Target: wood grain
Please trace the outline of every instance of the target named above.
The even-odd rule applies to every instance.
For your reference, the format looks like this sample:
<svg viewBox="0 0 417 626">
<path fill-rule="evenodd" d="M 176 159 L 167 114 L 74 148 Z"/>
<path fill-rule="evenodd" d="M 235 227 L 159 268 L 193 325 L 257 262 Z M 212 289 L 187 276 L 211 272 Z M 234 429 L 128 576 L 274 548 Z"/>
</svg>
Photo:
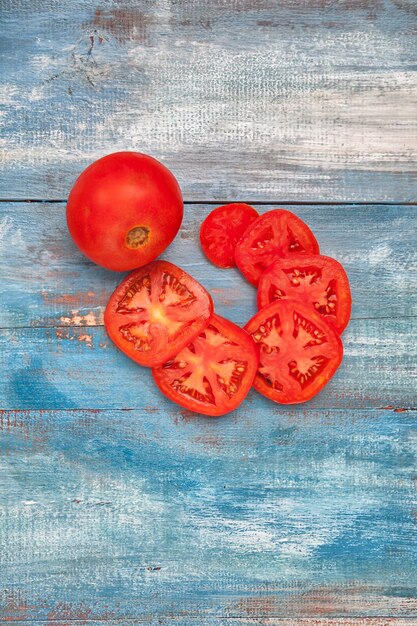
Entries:
<svg viewBox="0 0 417 626">
<path fill-rule="evenodd" d="M 25 326 L 93 326 L 102 324 L 104 306 L 122 275 L 104 270 L 91 263 L 76 249 L 69 236 L 65 220 L 65 204 L 34 204 L 0 203 L 0 328 L 14 328 Z M 415 243 L 415 234 L 417 230 L 417 209 L 413 207 L 395 206 L 294 206 L 289 208 L 306 221 L 315 232 L 323 253 L 336 258 L 343 263 L 349 275 L 353 297 L 352 319 L 356 320 L 366 318 L 407 318 L 417 315 L 417 301 L 410 295 L 417 292 L 417 255 Z M 165 253 L 165 257 L 187 270 L 210 290 L 218 312 L 242 325 L 255 313 L 255 291 L 243 278 L 237 270 L 220 270 L 209 263 L 199 248 L 199 225 L 213 207 L 209 205 L 186 205 L 184 222 L 178 237 Z M 263 214 L 275 206 L 258 206 L 258 211 Z"/>
<path fill-rule="evenodd" d="M 131 411 L 3 411 L 0 416 L 1 448 L 0 495 L 0 568 L 4 591 L 0 593 L 1 620 L 42 621 L 136 620 L 140 623 L 170 622 L 210 624 L 240 618 L 240 623 L 251 624 L 261 618 L 286 620 L 285 624 L 363 624 L 370 626 L 401 622 L 401 618 L 417 618 L 417 548 L 414 540 L 417 497 L 414 483 L 417 446 L 413 412 L 384 410 L 317 410 L 310 408 L 236 413 L 219 420 L 186 415 L 160 404 L 159 408 Z"/>
<path fill-rule="evenodd" d="M 130 408 L 159 407 L 169 412 L 173 406 L 154 385 L 150 370 L 137 365 L 117 349 L 108 337 L 103 327 L 72 328 L 28 328 L 0 330 L 0 369 L 8 374 L 0 380 L 1 408 L 11 409 L 100 408 Z M 396 408 L 416 407 L 416 382 L 417 326 L 414 319 L 361 320 L 353 321 L 344 335 L 344 360 L 334 377 L 321 393 L 309 402 L 309 407 L 365 408 L 392 405 Z M 245 403 L 238 411 L 238 415 L 272 413 L 278 415 L 281 409 L 253 391 Z"/>
<path fill-rule="evenodd" d="M 3 61 L 1 88 L 3 156 L 0 195 L 4 198 L 65 198 L 78 173 L 91 161 L 114 150 L 131 149 L 150 153 L 165 162 L 176 174 L 187 199 L 320 200 L 416 201 L 415 97 L 417 84 L 414 60 L 416 17 L 412 3 L 407 0 L 296 1 L 292 0 L 217 0 L 213 1 L 149 0 L 35 0 L 31 2 L 6 0 L 2 2 L 1 22 Z"/>
</svg>

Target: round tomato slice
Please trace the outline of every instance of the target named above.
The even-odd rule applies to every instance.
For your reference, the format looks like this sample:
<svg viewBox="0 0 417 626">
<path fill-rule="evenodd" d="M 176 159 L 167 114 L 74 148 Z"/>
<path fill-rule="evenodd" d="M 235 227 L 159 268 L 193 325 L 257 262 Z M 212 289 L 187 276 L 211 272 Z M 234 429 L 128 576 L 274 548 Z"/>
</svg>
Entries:
<svg viewBox="0 0 417 626">
<path fill-rule="evenodd" d="M 259 369 L 253 385 L 263 395 L 278 403 L 285 404 L 293 404 L 307 401 L 317 394 L 333 376 L 341 362 L 343 354 L 343 347 L 340 337 L 332 326 L 308 306 L 297 301 L 279 300 L 260 310 L 247 324 L 245 328 L 259 346 L 260 352 Z"/>
<path fill-rule="evenodd" d="M 254 222 L 259 216 L 256 210 L 252 207 L 243 203 L 237 203 L 221 206 L 213 210 L 202 223 L 200 231 L 200 239 L 203 251 L 209 260 L 215 265 L 222 268 L 230 268 L 236 265 L 234 256 L 236 244 L 240 240 L 248 226 Z"/>
<path fill-rule="evenodd" d="M 301 256 L 278 259 L 263 273 L 259 281 L 257 301 L 259 310 L 275 300 L 293 299 L 300 301 L 313 308 L 327 321 L 332 323 L 338 332 L 342 333 L 349 321 L 352 301 L 348 277 L 345 271 L 339 262 L 332 258 L 321 255 L 299 255 Z"/>
<path fill-rule="evenodd" d="M 312 253 L 310 254 L 319 254 L 319 246 L 311 230 L 301 219 L 289 211 L 281 209 L 277 209 L 265 213 L 249 226 L 236 246 L 235 253 L 236 265 L 250 283 L 256 286 L 262 273 L 277 259 L 294 254 Z"/>
<path fill-rule="evenodd" d="M 181 269 L 166 261 L 155 261 L 133 272 L 116 288 L 105 309 L 104 321 L 108 334 L 115 344 L 129 357 L 142 365 L 153 367 L 164 363 L 190 342 L 206 326 L 213 311 L 213 305 L 210 295 L 197 281 Z"/>
<path fill-rule="evenodd" d="M 251 338 L 245 331 L 231 322 L 214 314 L 205 329 L 172 359 L 160 367 L 153 369 L 153 375 L 157 385 L 164 395 L 178 404 L 192 411 L 211 416 L 218 416 L 230 412 L 240 405 L 251 387 L 258 367 L 258 350 Z"/>
</svg>

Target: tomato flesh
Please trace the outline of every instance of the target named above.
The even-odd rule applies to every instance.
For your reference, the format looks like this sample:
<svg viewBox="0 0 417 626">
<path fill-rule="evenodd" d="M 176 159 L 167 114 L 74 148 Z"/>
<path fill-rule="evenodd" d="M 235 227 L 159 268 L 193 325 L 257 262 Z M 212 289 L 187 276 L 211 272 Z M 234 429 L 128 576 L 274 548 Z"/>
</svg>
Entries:
<svg viewBox="0 0 417 626">
<path fill-rule="evenodd" d="M 83 171 L 75 183 L 69 195 L 66 212 L 68 228 L 74 241 L 82 252 L 94 262 L 110 270 L 123 271 L 143 266 L 159 256 L 173 240 L 177 233 L 183 217 L 183 203 L 180 188 L 173 174 L 161 163 L 148 155 L 132 152 L 118 152 L 104 157 L 93 163 Z"/>
<path fill-rule="evenodd" d="M 195 279 L 176 266 L 166 261 L 155 261 L 150 264 L 133 272 L 118 286 L 108 302 L 104 316 L 105 326 L 110 337 L 124 353 L 139 364 L 152 367 L 164 363 L 192 340 L 206 327 L 213 310 L 213 305 L 210 295 Z"/>
<path fill-rule="evenodd" d="M 236 265 L 250 283 L 256 286 L 262 273 L 278 258 L 306 253 L 319 254 L 319 246 L 311 230 L 301 219 L 289 211 L 281 209 L 277 209 L 265 213 L 249 226 L 236 246 L 235 253 Z"/>
<path fill-rule="evenodd" d="M 243 235 L 246 230 L 259 216 L 256 210 L 249 205 L 242 203 L 236 203 L 218 207 L 211 212 L 202 223 L 200 230 L 200 240 L 203 251 L 209 260 L 215 265 L 222 268 L 230 268 L 236 265 L 234 256 L 236 245 Z"/>
<path fill-rule="evenodd" d="M 333 327 L 308 306 L 300 302 L 289 300 L 278 300 L 260 310 L 244 327 L 258 345 L 260 350 L 259 367 L 253 386 L 262 394 L 275 402 L 283 404 L 293 404 L 307 401 L 317 394 L 327 383 L 336 371 L 342 360 L 343 350 L 341 339 Z"/>
<path fill-rule="evenodd" d="M 257 301 L 259 310 L 275 300 L 293 299 L 300 301 L 311 307 L 327 321 L 332 323 L 338 332 L 342 333 L 349 321 L 352 301 L 348 277 L 342 266 L 334 259 L 321 255 L 302 255 L 295 257 L 277 259 L 262 275 L 259 281 Z"/>
<path fill-rule="evenodd" d="M 258 366 L 258 351 L 250 336 L 242 329 L 231 322 L 213 314 L 205 329 L 173 358 L 162 366 L 153 369 L 153 375 L 156 383 L 163 394 L 181 406 L 204 415 L 217 416 L 227 413 L 237 408 L 246 396 L 253 382 Z"/>
</svg>

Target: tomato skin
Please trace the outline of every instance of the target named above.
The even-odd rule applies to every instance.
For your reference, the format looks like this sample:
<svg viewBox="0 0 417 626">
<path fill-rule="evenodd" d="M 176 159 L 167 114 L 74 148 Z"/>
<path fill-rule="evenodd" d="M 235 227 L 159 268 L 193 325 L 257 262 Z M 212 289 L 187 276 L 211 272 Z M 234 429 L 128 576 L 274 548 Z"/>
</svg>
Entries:
<svg viewBox="0 0 417 626">
<path fill-rule="evenodd" d="M 161 254 L 173 240 L 177 233 L 181 224 L 183 215 L 183 202 L 179 185 L 172 173 L 163 165 L 151 156 L 134 152 L 117 152 L 99 159 L 86 168 L 77 179 L 69 195 L 66 212 L 68 228 L 75 243 L 86 256 L 99 265 L 111 270 L 124 271 L 145 265 Z"/>
<path fill-rule="evenodd" d="M 166 261 L 155 261 L 132 272 L 120 283 L 108 301 L 104 316 L 104 322 L 108 334 L 117 347 L 133 360 L 141 365 L 151 367 L 163 364 L 178 352 L 206 327 L 213 311 L 213 303 L 209 294 L 202 285 L 180 268 Z"/>
<path fill-rule="evenodd" d="M 278 259 L 261 275 L 258 286 L 257 300 L 258 310 L 276 300 L 289 299 L 299 300 L 315 310 L 341 334 L 348 324 L 350 317 L 352 301 L 348 277 L 342 265 L 333 258 L 322 255 L 301 255 Z"/>
<path fill-rule="evenodd" d="M 201 224 L 200 233 L 200 240 L 203 251 L 209 260 L 215 265 L 221 268 L 230 268 L 236 266 L 234 255 L 236 245 L 243 235 L 245 231 L 259 216 L 256 210 L 249 205 L 242 203 L 233 203 L 214 208 Z"/>
<path fill-rule="evenodd" d="M 273 263 L 276 258 L 306 253 L 319 254 L 319 246 L 310 228 L 299 218 L 291 212 L 283 209 L 275 209 L 262 215 L 249 226 L 236 246 L 235 253 L 236 265 L 248 281 L 257 286 L 261 274 Z"/>
<path fill-rule="evenodd" d="M 245 328 L 259 346 L 259 368 L 254 383 L 255 389 L 268 398 L 280 404 L 297 404 L 310 400 L 324 387 L 335 373 L 343 358 L 343 344 L 336 330 L 311 308 L 300 302 L 291 300 L 277 300 L 257 312 L 246 325 Z"/>
<path fill-rule="evenodd" d="M 223 415 L 237 408 L 242 402 L 251 388 L 258 366 L 258 349 L 249 335 L 242 329 L 226 319 L 213 315 L 205 329 L 169 362 L 152 370 L 155 382 L 163 394 L 174 402 L 191 411 L 212 417 Z M 187 387 L 187 382 L 192 378 L 194 386 Z"/>
</svg>

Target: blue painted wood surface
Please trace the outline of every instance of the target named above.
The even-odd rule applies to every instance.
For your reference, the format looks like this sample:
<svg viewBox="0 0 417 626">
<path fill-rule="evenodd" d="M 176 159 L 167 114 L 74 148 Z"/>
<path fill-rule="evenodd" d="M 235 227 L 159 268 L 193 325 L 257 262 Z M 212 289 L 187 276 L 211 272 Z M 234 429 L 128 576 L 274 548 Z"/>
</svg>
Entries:
<svg viewBox="0 0 417 626">
<path fill-rule="evenodd" d="M 308 404 L 292 408 L 275 406 L 254 392 L 237 412 L 218 420 L 195 416 L 167 401 L 153 386 L 149 371 L 135 365 L 110 343 L 102 326 L 102 305 L 120 276 L 97 268 L 75 251 L 66 233 L 63 204 L 2 203 L 2 276 L 0 349 L 1 447 L 0 570 L 4 578 L 3 619 L 44 620 L 92 620 L 116 617 L 149 624 L 180 618 L 184 624 L 214 623 L 238 616 L 243 624 L 270 617 L 271 623 L 302 624 L 306 615 L 323 625 L 334 616 L 417 616 L 415 525 L 416 493 L 414 484 L 417 443 L 415 432 L 416 346 L 414 248 L 415 209 L 411 207 L 293 207 L 316 230 L 323 250 L 340 258 L 348 266 L 355 302 L 352 321 L 344 336 L 347 355 L 340 371 L 324 391 Z M 185 225 L 167 257 L 185 267 L 211 289 L 218 311 L 242 324 L 254 311 L 254 290 L 234 271 L 220 271 L 205 260 L 198 247 L 198 225 L 210 206 L 187 206 Z"/>
<path fill-rule="evenodd" d="M 415 197 L 415 122 L 413 50 L 413 6 L 406 0 L 315 2 L 223 0 L 212 2 L 86 0 L 6 2 L 1 6 L 3 67 L 0 96 L 3 107 L 1 134 L 5 147 L 0 193 L 3 198 L 40 198 L 49 202 L 0 202 L 0 622 L 53 626 L 125 626 L 129 624 L 337 626 L 406 626 L 417 622 L 416 464 L 417 442 L 416 208 L 404 204 Z M 324 253 L 340 259 L 349 273 L 354 301 L 350 325 L 344 335 L 346 358 L 334 379 L 313 401 L 298 407 L 277 407 L 253 391 L 240 409 L 220 420 L 196 416 L 168 402 L 153 385 L 149 371 L 134 365 L 109 342 L 102 324 L 103 306 L 121 276 L 96 267 L 77 251 L 67 235 L 63 204 L 49 201 L 65 197 L 75 176 L 92 158 L 118 148 L 142 149 L 162 158 L 179 176 L 186 198 L 203 201 L 187 205 L 183 228 L 165 256 L 188 270 L 210 289 L 218 312 L 242 325 L 255 311 L 254 290 L 235 270 L 221 271 L 207 263 L 198 246 L 198 227 L 214 199 L 259 199 L 258 211 L 267 211 L 277 198 L 320 201 L 373 200 L 374 205 L 296 205 L 289 207 L 313 227 Z M 397 200 L 391 207 L 376 203 Z"/>
<path fill-rule="evenodd" d="M 1 556 L 9 592 L 21 592 L 28 616 L 43 620 L 61 600 L 69 605 L 73 619 L 82 606 L 92 618 L 110 614 L 124 617 L 180 615 L 206 617 L 283 617 L 361 615 L 380 616 L 417 615 L 415 520 L 410 509 L 415 499 L 415 456 L 417 451 L 413 412 L 388 410 L 314 410 L 310 407 L 251 412 L 250 408 L 220 420 L 194 418 L 160 402 L 156 407 L 134 411 L 19 411 L 2 413 L 2 488 L 7 494 L 7 506 L 0 513 L 6 539 Z M 11 607 L 4 616 L 17 616 Z"/>
<path fill-rule="evenodd" d="M 177 175 L 187 199 L 317 200 L 402 201 L 416 199 L 415 32 L 417 21 L 412 0 L 131 0 L 5 0 L 1 3 L 2 71 L 0 98 L 4 147 L 0 197 L 65 198 L 76 175 L 91 161 L 118 148 L 145 151 L 162 159 Z"/>
<path fill-rule="evenodd" d="M 2 279 L 0 286 L 0 328 L 11 328 L 25 326 L 84 326 L 102 324 L 103 309 L 110 295 L 123 275 L 106 271 L 87 260 L 78 250 L 68 236 L 65 220 L 65 204 L 17 203 L 0 203 L 0 268 Z M 324 254 L 335 257 L 344 265 L 352 283 L 353 295 L 352 319 L 399 317 L 404 318 L 417 316 L 417 301 L 409 295 L 417 291 L 417 252 L 415 243 L 417 226 L 417 208 L 398 205 L 394 206 L 369 205 L 365 206 L 308 206 L 292 205 L 291 209 L 313 228 Z M 255 292 L 237 270 L 220 270 L 208 263 L 200 248 L 198 233 L 199 225 L 213 207 L 206 204 L 186 205 L 183 225 L 178 237 L 163 255 L 189 271 L 209 289 L 219 313 L 230 317 L 239 324 L 245 323 L 255 312 Z M 272 209 L 275 205 L 255 205 L 260 214 Z"/>
</svg>

